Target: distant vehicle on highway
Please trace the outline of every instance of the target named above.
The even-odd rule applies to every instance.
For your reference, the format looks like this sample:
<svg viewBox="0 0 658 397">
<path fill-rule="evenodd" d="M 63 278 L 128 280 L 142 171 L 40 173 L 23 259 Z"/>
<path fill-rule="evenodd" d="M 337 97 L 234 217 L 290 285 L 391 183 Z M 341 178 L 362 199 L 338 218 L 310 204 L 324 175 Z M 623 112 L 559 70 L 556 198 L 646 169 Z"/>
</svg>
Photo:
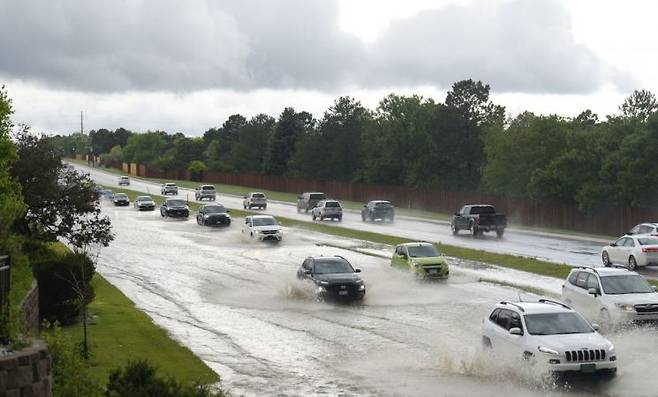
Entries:
<svg viewBox="0 0 658 397">
<path fill-rule="evenodd" d="M 614 264 L 618 264 L 626 266 L 631 270 L 635 270 L 639 266 L 658 265 L 658 238 L 645 235 L 640 235 L 628 236 L 623 236 L 602 249 L 601 255 L 602 261 L 605 266 L 611 266 Z"/>
<path fill-rule="evenodd" d="M 178 188 L 176 184 L 174 183 L 166 183 L 162 185 L 161 186 L 161 194 L 163 195 L 167 195 L 171 194 L 176 195 L 178 194 Z"/>
<path fill-rule="evenodd" d="M 133 204 L 134 204 L 134 208 L 140 211 L 154 211 L 155 209 L 155 203 L 153 199 L 149 196 L 138 196 L 135 200 Z"/>
<path fill-rule="evenodd" d="M 312 210 L 312 219 L 314 220 L 318 219 L 322 221 L 326 219 L 330 219 L 339 221 L 342 221 L 343 211 L 340 202 L 333 200 L 321 200 Z"/>
<path fill-rule="evenodd" d="M 280 242 L 283 237 L 283 233 L 281 225 L 273 216 L 265 215 L 253 215 L 246 217 L 241 232 L 246 236 L 263 241 L 275 241 Z"/>
<path fill-rule="evenodd" d="M 297 272 L 297 278 L 301 280 L 306 280 L 312 282 L 316 288 L 316 293 L 319 300 L 332 300 L 347 301 L 362 300 L 366 293 L 365 283 L 359 274 L 361 270 L 352 266 L 346 259 L 340 256 L 315 256 L 306 258 Z"/>
<path fill-rule="evenodd" d="M 503 214 L 497 213 L 494 207 L 490 205 L 465 205 L 457 212 L 452 216 L 451 223 L 451 228 L 454 235 L 458 234 L 460 230 L 469 230 L 474 238 L 484 232 L 495 231 L 498 238 L 502 237 L 507 226 L 507 217 Z"/>
<path fill-rule="evenodd" d="M 108 199 L 111 200 L 114 195 L 113 191 L 105 189 L 101 189 L 100 191 L 99 189 L 99 194 L 100 198 Z"/>
<path fill-rule="evenodd" d="M 113 195 L 112 200 L 115 206 L 128 206 L 130 202 L 128 196 L 124 193 L 117 193 Z"/>
<path fill-rule="evenodd" d="M 381 221 L 388 220 L 391 222 L 395 221 L 394 220 L 395 212 L 394 207 L 391 202 L 382 200 L 373 200 L 364 205 L 363 209 L 361 211 L 361 217 L 362 221 L 371 220 L 369 221 L 383 220 Z"/>
<path fill-rule="evenodd" d="M 570 273 L 562 287 L 562 300 L 575 309 L 591 322 L 596 322 L 606 331 L 615 325 L 640 321 L 658 321 L 658 294 L 655 286 L 651 286 L 641 275 L 623 268 L 594 268 L 582 267 L 573 269 Z"/>
<path fill-rule="evenodd" d="M 189 217 L 189 208 L 187 204 L 186 200 L 182 199 L 172 198 L 167 198 L 160 208 L 160 213 L 162 217 L 166 217 L 185 218 Z"/>
<path fill-rule="evenodd" d="M 263 210 L 267 208 L 267 199 L 264 193 L 258 192 L 252 192 L 247 195 L 243 197 L 243 208 L 246 209 L 259 208 Z"/>
<path fill-rule="evenodd" d="M 319 192 L 309 192 L 301 194 L 299 197 L 298 195 L 297 208 L 298 213 L 303 211 L 307 213 L 317 205 L 321 201 L 327 199 L 326 194 Z"/>
<path fill-rule="evenodd" d="M 128 176 L 120 176 L 118 180 L 118 185 L 121 186 L 126 186 L 130 185 L 130 180 Z"/>
<path fill-rule="evenodd" d="M 198 224 L 202 226 L 230 226 L 231 222 L 231 217 L 229 213 L 230 211 L 226 209 L 223 205 L 218 203 L 219 204 L 207 204 L 200 207 L 196 219 Z"/>
<path fill-rule="evenodd" d="M 601 372 L 611 377 L 615 375 L 617 370 L 617 355 L 613 344 L 597 332 L 598 326 L 589 324 L 581 315 L 563 303 L 542 299 L 537 302 L 501 302 L 495 305 L 483 322 L 482 329 L 482 341 L 484 349 L 490 349 L 496 353 L 498 357 L 506 357 L 518 360 L 519 365 L 527 365 L 534 362 L 546 367 L 549 372 L 564 372 L 571 371 L 585 373 Z"/>
<path fill-rule="evenodd" d="M 200 201 L 204 199 L 206 199 L 210 201 L 215 201 L 216 199 L 216 190 L 214 186 L 212 185 L 202 185 L 198 187 L 197 187 L 195 191 L 195 200 Z"/>
<path fill-rule="evenodd" d="M 449 274 L 449 267 L 446 259 L 436 248 L 433 244 L 422 242 L 415 242 L 397 245 L 391 259 L 391 266 L 394 266 L 412 270 L 417 276 L 428 279 L 437 279 L 448 278 Z"/>
<path fill-rule="evenodd" d="M 642 223 L 635 226 L 628 231 L 626 235 L 651 235 L 658 238 L 658 223 Z"/>
</svg>

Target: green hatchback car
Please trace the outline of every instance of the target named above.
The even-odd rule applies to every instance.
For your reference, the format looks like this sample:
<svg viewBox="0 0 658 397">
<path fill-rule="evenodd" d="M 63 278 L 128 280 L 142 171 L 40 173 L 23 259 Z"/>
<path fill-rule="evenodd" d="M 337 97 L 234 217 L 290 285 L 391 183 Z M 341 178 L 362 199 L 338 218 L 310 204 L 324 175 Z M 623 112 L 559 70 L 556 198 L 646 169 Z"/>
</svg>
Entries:
<svg viewBox="0 0 658 397">
<path fill-rule="evenodd" d="M 445 257 L 439 252 L 433 244 L 422 242 L 415 242 L 413 243 L 407 243 L 396 246 L 391 262 L 391 266 L 411 269 L 417 276 L 428 279 L 446 279 L 449 275 L 449 267 Z"/>
</svg>

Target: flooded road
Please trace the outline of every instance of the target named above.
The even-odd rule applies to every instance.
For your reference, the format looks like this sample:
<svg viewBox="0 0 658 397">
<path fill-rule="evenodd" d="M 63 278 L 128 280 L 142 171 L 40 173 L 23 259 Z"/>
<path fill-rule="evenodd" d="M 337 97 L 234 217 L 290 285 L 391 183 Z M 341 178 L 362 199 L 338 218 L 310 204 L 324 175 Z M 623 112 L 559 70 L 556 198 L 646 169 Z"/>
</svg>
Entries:
<svg viewBox="0 0 658 397">
<path fill-rule="evenodd" d="M 511 396 L 653 396 L 658 390 L 658 379 L 651 374 L 658 365 L 658 338 L 655 330 L 642 329 L 611 336 L 619 355 L 620 374 L 612 381 L 589 379 L 556 385 L 517 362 L 507 362 L 480 353 L 480 322 L 494 303 L 501 300 L 517 300 L 518 290 L 478 282 L 478 272 L 488 276 L 488 270 L 454 268 L 450 280 L 442 283 L 421 283 L 408 273 L 390 268 L 387 260 L 342 249 L 316 244 L 345 242 L 334 237 L 289 229 L 285 230 L 284 242 L 278 245 L 251 242 L 240 235 L 239 219 L 228 229 L 212 229 L 199 227 L 194 221 L 163 220 L 157 212 L 138 213 L 130 208 L 115 208 L 105 205 L 105 212 L 111 216 L 117 236 L 112 245 L 100 253 L 98 270 L 176 339 L 189 348 L 222 376 L 224 385 L 235 395 L 278 395 Z M 309 286 L 294 278 L 297 268 L 306 256 L 341 254 L 362 270 L 369 292 L 361 305 L 335 305 L 316 302 Z M 526 275 L 524 282 L 534 282 L 553 292 L 559 289 L 560 282 Z"/>
</svg>

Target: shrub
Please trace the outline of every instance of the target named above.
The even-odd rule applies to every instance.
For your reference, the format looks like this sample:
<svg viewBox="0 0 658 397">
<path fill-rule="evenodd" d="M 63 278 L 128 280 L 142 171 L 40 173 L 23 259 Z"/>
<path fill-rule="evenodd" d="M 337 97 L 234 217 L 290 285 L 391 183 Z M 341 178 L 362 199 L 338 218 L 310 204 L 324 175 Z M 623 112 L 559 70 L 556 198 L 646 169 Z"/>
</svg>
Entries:
<svg viewBox="0 0 658 397">
<path fill-rule="evenodd" d="M 95 381 L 91 377 L 89 369 L 86 363 L 81 356 L 79 347 L 61 332 L 61 328 L 56 324 L 52 326 L 47 323 L 44 328 L 46 329 L 43 335 L 52 357 L 52 377 L 53 381 L 52 388 L 54 397 L 102 397 L 102 386 Z"/>
<path fill-rule="evenodd" d="M 106 397 L 223 397 L 226 395 L 221 391 L 212 392 L 208 386 L 200 385 L 185 385 L 172 378 L 162 378 L 157 375 L 157 368 L 146 361 L 135 361 L 128 363 L 126 367 L 116 369 L 110 373 L 109 380 L 106 390 Z"/>
<path fill-rule="evenodd" d="M 189 163 L 188 169 L 189 170 L 191 179 L 197 181 L 201 181 L 202 179 L 203 173 L 207 171 L 208 167 L 202 161 L 196 160 Z"/>
<path fill-rule="evenodd" d="M 83 303 L 88 303 L 92 301 L 94 296 L 93 288 L 90 283 L 95 272 L 94 262 L 84 253 L 67 252 L 68 253 L 39 258 L 33 265 L 34 274 L 38 282 L 39 288 L 39 305 L 41 317 L 51 322 L 58 321 L 63 324 L 70 324 L 74 322 L 79 314 Z"/>
</svg>

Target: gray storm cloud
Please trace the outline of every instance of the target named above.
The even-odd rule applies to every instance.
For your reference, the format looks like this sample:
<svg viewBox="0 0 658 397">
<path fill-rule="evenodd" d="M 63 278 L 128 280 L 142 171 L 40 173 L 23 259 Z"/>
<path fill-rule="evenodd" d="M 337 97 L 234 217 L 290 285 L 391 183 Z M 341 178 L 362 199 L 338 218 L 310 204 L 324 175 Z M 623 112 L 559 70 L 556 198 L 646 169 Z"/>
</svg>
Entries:
<svg viewBox="0 0 658 397">
<path fill-rule="evenodd" d="M 472 78 L 488 82 L 498 91 L 568 93 L 590 93 L 607 82 L 625 79 L 586 48 L 574 42 L 569 17 L 557 2 L 545 1 L 479 2 L 422 12 L 410 18 L 396 22 L 373 43 L 364 44 L 357 38 L 340 30 L 338 23 L 338 4 L 336 0 L 227 1 L 219 2 L 199 0 L 87 1 L 64 0 L 58 1 L 4 0 L 0 6 L 0 73 L 6 77 L 38 82 L 55 88 L 93 92 L 154 91 L 188 92 L 203 89 L 224 89 L 247 90 L 271 88 L 332 90 L 347 86 L 382 88 L 409 85 L 429 85 L 444 87 L 459 79 Z"/>
</svg>

